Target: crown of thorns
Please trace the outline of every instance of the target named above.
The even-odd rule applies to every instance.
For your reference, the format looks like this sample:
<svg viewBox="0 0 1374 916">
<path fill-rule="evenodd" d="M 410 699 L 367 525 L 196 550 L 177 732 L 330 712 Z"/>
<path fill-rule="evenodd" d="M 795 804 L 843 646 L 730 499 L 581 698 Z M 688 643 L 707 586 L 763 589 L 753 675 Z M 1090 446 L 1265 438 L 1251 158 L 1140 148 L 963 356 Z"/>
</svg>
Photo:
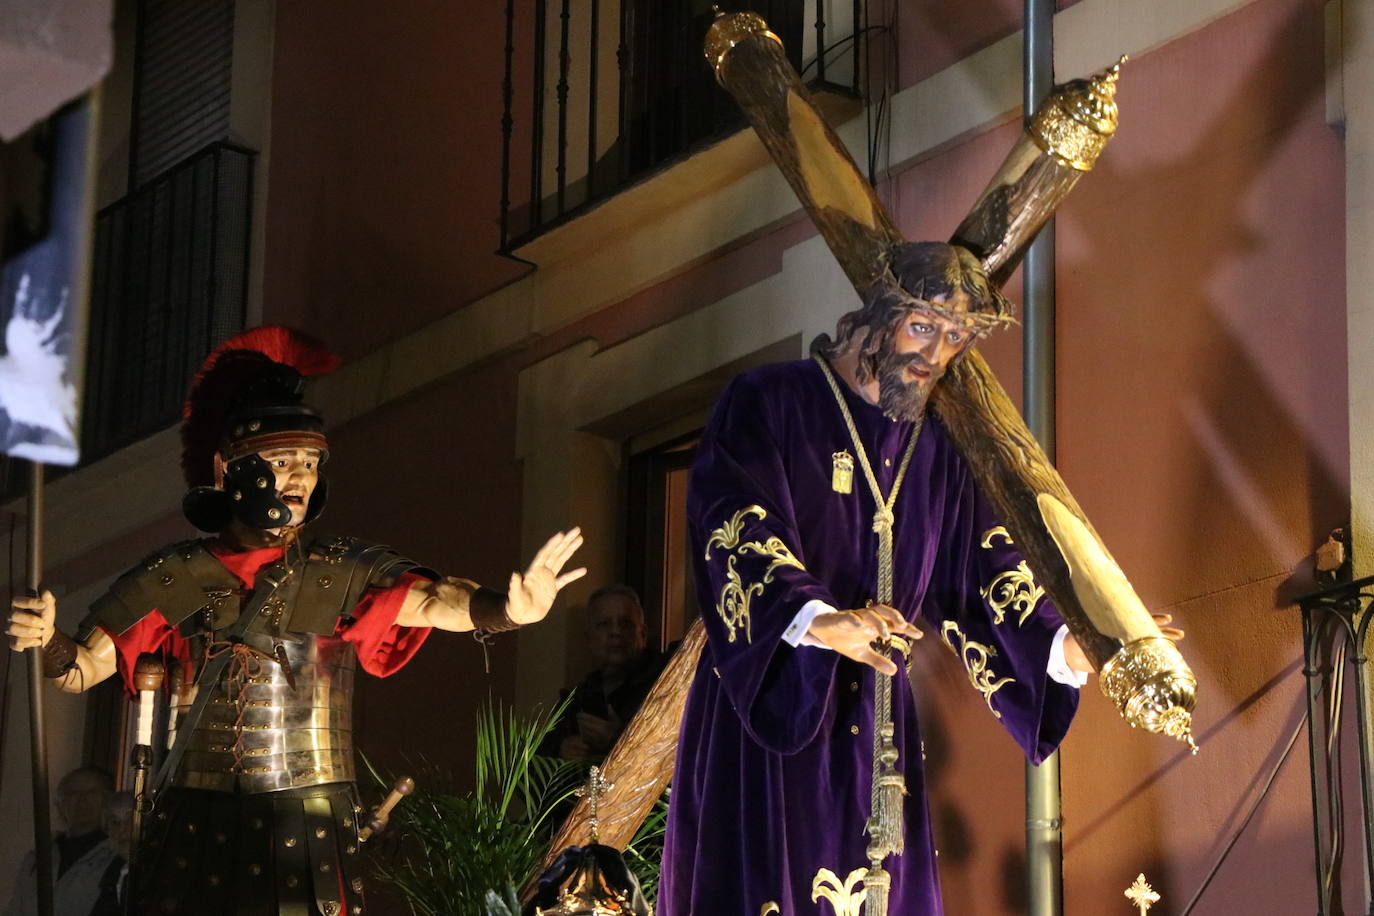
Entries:
<svg viewBox="0 0 1374 916">
<path fill-rule="evenodd" d="M 891 266 L 892 257 L 889 253 L 883 260 L 881 273 L 869 289 L 871 301 L 884 304 L 890 309 L 907 311 L 921 310 L 967 326 L 979 338 L 985 337 L 993 330 L 1018 323 L 1014 316 L 1014 304 L 992 285 L 982 271 L 964 266 L 961 271 L 956 260 L 944 278 L 948 289 L 961 289 L 978 308 L 960 310 L 925 298 L 924 278 L 915 290 L 909 290 L 899 281 Z"/>
</svg>

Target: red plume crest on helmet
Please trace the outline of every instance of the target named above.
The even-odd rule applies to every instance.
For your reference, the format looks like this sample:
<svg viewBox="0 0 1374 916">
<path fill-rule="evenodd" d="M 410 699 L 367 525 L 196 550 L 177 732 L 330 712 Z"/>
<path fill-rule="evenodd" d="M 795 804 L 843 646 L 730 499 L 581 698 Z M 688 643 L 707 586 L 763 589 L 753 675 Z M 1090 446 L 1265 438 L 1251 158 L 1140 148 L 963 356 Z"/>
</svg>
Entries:
<svg viewBox="0 0 1374 916">
<path fill-rule="evenodd" d="M 189 487 L 214 485 L 213 457 L 225 433 L 230 411 L 239 392 L 279 364 L 292 368 L 302 376 L 327 374 L 339 366 L 340 359 L 317 340 L 293 328 L 271 325 L 250 329 L 227 340 L 210 353 L 191 383 L 184 406 L 181 432 L 183 473 Z"/>
</svg>

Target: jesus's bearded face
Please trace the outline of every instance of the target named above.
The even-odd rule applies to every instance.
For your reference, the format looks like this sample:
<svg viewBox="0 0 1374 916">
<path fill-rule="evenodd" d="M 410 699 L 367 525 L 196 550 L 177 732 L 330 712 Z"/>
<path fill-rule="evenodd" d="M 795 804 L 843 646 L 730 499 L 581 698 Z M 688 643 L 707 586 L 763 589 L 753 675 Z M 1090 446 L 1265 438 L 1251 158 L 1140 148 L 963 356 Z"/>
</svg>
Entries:
<svg viewBox="0 0 1374 916">
<path fill-rule="evenodd" d="M 887 417 L 896 420 L 914 421 L 920 417 L 935 386 L 953 361 L 966 349 L 976 336 L 969 326 L 953 318 L 915 307 L 897 318 L 889 344 L 879 359 L 876 373 L 879 384 L 879 406 Z M 951 301 L 936 301 L 944 308 L 959 311 L 959 298 L 967 298 L 961 293 Z"/>
</svg>

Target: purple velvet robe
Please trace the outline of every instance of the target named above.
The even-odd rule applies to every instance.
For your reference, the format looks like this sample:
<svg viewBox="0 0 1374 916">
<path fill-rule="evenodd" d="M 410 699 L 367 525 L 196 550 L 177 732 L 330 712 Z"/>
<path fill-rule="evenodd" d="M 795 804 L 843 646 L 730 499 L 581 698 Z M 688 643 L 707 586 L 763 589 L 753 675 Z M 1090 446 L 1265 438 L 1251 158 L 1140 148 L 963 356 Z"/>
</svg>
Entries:
<svg viewBox="0 0 1374 916">
<path fill-rule="evenodd" d="M 688 504 L 697 588 L 708 638 L 686 705 L 674 777 L 658 907 L 659 916 L 756 916 L 775 903 L 780 914 L 857 914 L 826 901 L 862 893 L 870 799 L 874 671 L 827 649 L 786 645 L 781 635 L 808 599 L 820 599 L 839 609 L 861 607 L 876 595 L 877 537 L 871 528 L 875 504 L 856 455 L 850 495 L 832 489 L 832 455 L 855 450 L 833 394 L 815 362 L 802 361 L 755 369 L 733 380 L 715 407 L 692 473 Z M 927 419 L 895 508 L 894 605 L 933 638 L 944 639 L 963 660 L 971 683 L 1028 756 L 1038 762 L 1058 746 L 1076 710 L 1079 690 L 1056 683 L 1046 673 L 1052 639 L 1062 620 L 1045 599 L 996 612 L 981 593 L 1015 591 L 1016 578 L 993 581 L 1022 562 L 976 491 L 967 467 L 934 417 Z M 896 742 L 907 785 L 904 856 L 888 858 L 893 916 L 925 916 L 942 912 L 915 705 L 904 674 L 894 680 Z M 891 421 L 840 384 L 884 494 L 889 493 L 913 425 Z"/>
</svg>

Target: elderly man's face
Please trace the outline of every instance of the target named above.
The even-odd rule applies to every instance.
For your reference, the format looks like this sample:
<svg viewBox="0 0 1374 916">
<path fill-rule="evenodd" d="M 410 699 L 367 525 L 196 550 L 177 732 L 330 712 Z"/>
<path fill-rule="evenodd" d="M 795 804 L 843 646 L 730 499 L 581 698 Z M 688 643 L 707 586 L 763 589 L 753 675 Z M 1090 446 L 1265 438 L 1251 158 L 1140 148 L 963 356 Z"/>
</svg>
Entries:
<svg viewBox="0 0 1374 916">
<path fill-rule="evenodd" d="M 56 795 L 57 808 L 69 834 L 77 836 L 99 829 L 101 825 L 108 789 L 103 779 L 95 773 L 78 771 L 67 776 L 59 784 Z"/>
<path fill-rule="evenodd" d="M 599 597 L 588 609 L 588 642 L 591 653 L 599 667 L 623 665 L 643 651 L 646 644 L 646 634 L 641 611 L 635 602 L 626 595 L 609 594 Z"/>
<path fill-rule="evenodd" d="M 969 326 L 959 321 L 915 307 L 898 319 L 892 338 L 892 347 L 879 361 L 878 371 L 880 406 L 889 418 L 914 421 L 920 416 L 933 389 L 954 359 L 970 345 L 976 335 Z M 967 296 L 961 292 L 953 300 L 936 302 L 959 311 L 967 311 Z"/>
</svg>

